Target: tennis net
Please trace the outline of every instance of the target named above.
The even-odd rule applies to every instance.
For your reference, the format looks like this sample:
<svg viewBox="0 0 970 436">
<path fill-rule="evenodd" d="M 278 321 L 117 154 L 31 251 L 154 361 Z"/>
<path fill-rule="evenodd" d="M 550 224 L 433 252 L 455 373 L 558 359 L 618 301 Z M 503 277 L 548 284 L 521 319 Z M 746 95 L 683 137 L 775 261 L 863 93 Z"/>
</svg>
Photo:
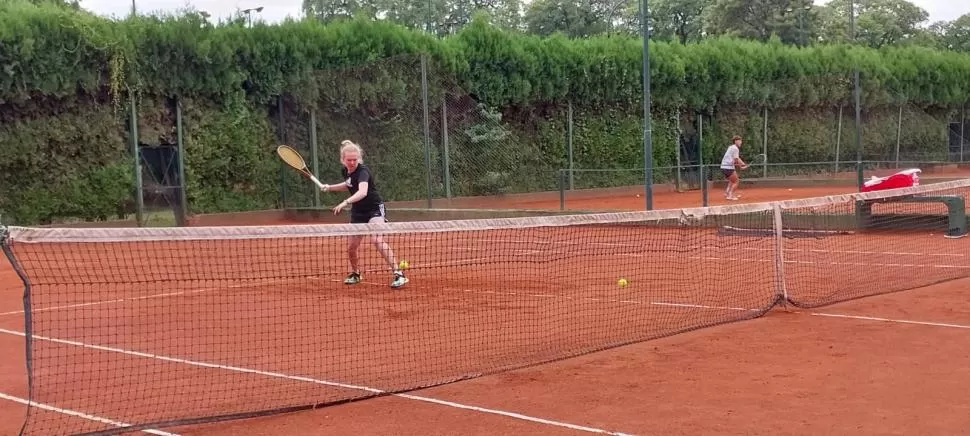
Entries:
<svg viewBox="0 0 970 436">
<path fill-rule="evenodd" d="M 34 407 L 25 420 L 24 434 L 109 434 L 293 411 L 422 388 L 551 361 L 700 328 L 757 317 L 781 303 L 809 307 L 970 276 L 970 258 L 964 241 L 947 238 L 965 235 L 967 180 L 896 190 L 769 203 L 689 209 L 579 215 L 355 225 L 347 224 L 231 227 L 78 229 L 5 227 L 2 248 L 25 284 L 23 311 L 2 313 L 0 332 L 26 337 L 30 398 L 36 402 L 105 419 L 89 419 Z M 409 284 L 392 290 L 390 267 L 373 244 L 378 236 L 405 262 Z M 364 281 L 353 286 L 342 283 L 349 270 L 347 245 L 352 236 L 364 236 L 358 252 Z"/>
</svg>

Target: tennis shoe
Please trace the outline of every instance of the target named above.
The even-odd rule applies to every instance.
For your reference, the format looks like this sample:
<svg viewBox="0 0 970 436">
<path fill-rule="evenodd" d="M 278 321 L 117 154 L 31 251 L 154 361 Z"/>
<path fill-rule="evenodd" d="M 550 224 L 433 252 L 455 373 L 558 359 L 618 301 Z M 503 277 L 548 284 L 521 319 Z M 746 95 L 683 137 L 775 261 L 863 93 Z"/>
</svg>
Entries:
<svg viewBox="0 0 970 436">
<path fill-rule="evenodd" d="M 399 272 L 395 272 L 394 277 L 390 285 L 391 288 L 400 288 L 410 281 L 403 273 Z"/>
<path fill-rule="evenodd" d="M 352 272 L 344 279 L 344 283 L 349 285 L 354 284 L 360 283 L 362 279 L 361 274 L 358 272 Z"/>
</svg>

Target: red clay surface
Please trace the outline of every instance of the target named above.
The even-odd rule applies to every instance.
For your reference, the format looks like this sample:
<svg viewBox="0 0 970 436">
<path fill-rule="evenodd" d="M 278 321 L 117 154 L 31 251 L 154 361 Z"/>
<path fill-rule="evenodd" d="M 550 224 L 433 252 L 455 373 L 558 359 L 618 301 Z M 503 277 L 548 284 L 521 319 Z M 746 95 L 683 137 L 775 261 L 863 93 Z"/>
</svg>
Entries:
<svg viewBox="0 0 970 436">
<path fill-rule="evenodd" d="M 970 402 L 963 391 L 970 378 L 970 306 L 954 303 L 967 300 L 970 281 L 966 280 L 849 302 L 819 310 L 769 314 L 764 318 L 705 329 L 544 365 L 420 391 L 417 396 L 607 430 L 635 434 L 691 435 L 696 434 L 962 434 L 970 424 Z M 183 435 L 360 434 L 583 434 L 587 432 L 495 414 L 398 397 L 386 397 L 318 410 L 238 421 L 167 429 Z M 0 433 L 9 434 L 18 430 L 23 408 L 0 401 Z M 922 325 L 888 321 L 820 316 L 816 313 L 941 323 L 949 325 Z M 3 392 L 22 395 L 23 377 L 3 377 Z M 1 344 L 14 355 L 23 348 L 19 341 L 4 340 Z M 16 370 L 5 362 L 5 373 Z"/>
<path fill-rule="evenodd" d="M 165 413 L 231 411 L 276 397 L 296 404 L 309 398 L 334 399 L 356 389 L 323 385 L 296 377 L 395 387 L 442 374 L 488 369 L 487 362 L 550 358 L 562 350 L 654 336 L 752 315 L 743 309 L 764 308 L 774 296 L 772 239 L 726 238 L 698 229 L 688 232 L 617 228 L 586 230 L 581 238 L 559 230 L 401 237 L 390 241 L 413 268 L 406 294 L 386 290 L 387 273 L 369 273 L 362 291 L 349 292 L 337 283 L 346 269 L 342 241 L 331 240 L 135 245 L 144 258 L 119 256 L 107 250 L 81 252 L 60 272 L 74 279 L 148 280 L 135 286 L 43 286 L 60 279 L 60 274 L 37 275 L 35 308 L 126 299 L 116 303 L 37 312 L 38 334 L 112 348 L 95 349 L 51 343 L 35 358 L 64 366 L 38 376 L 37 401 L 52 400 L 52 389 L 70 391 L 76 382 L 99 387 L 59 401 L 58 406 L 114 419 L 162 419 Z M 239 421 L 166 429 L 179 434 L 582 434 L 596 429 L 635 434 L 959 434 L 970 427 L 970 402 L 964 393 L 970 372 L 970 280 L 964 279 L 893 294 L 709 328 L 543 365 L 419 391 L 415 397 L 385 397 L 317 410 Z M 796 301 L 849 297 L 925 285 L 936 280 L 968 277 L 967 239 L 948 240 L 938 236 L 865 234 L 785 241 L 786 289 Z M 0 392 L 23 398 L 26 394 L 22 337 L 2 332 L 0 347 L 9 358 L 0 363 Z M 23 332 L 22 288 L 4 261 L 0 266 L 0 329 Z M 16 434 L 25 413 L 22 405 L 0 398 L 0 434 Z M 814 195 L 794 189 L 743 190 L 745 202 L 840 193 L 830 187 Z M 178 248 L 179 285 L 147 256 Z M 54 412 L 36 412 L 63 425 L 92 431 L 94 422 Z M 200 216 L 202 224 L 264 224 L 274 218 L 251 214 L 233 221 Z M 930 322 L 935 325 L 825 316 L 820 313 Z M 371 246 L 363 245 L 362 258 L 370 268 L 381 268 Z M 26 262 L 41 261 L 42 248 L 21 247 Z M 184 358 L 179 362 L 129 354 L 133 351 Z M 577 208 L 603 209 L 603 200 L 595 198 Z M 614 285 L 620 275 L 631 282 L 625 289 Z M 582 256 L 562 257 L 574 246 Z M 501 208 L 542 208 L 502 203 Z M 315 277 L 302 277 L 300 271 L 320 271 Z M 237 368 L 259 368 L 263 373 L 241 372 Z M 640 208 L 642 197 L 624 200 Z M 232 289 L 218 280 L 236 278 Z M 69 325 L 60 315 L 74 313 Z M 223 367 L 199 366 L 212 360 Z"/>
<path fill-rule="evenodd" d="M 970 282 L 966 280 L 841 304 L 821 310 L 771 314 L 763 318 L 688 333 L 549 364 L 421 391 L 418 395 L 609 430 L 643 435 L 858 434 L 901 435 L 924 434 L 964 434 L 970 426 L 970 401 L 964 391 L 970 376 L 970 329 L 819 316 L 814 313 L 885 317 L 970 325 L 970 311 L 965 303 Z M 585 434 L 577 431 L 443 406 L 436 407 L 417 401 L 393 397 L 289 415 L 177 429 L 181 435 L 266 435 L 293 432 L 325 434 Z"/>
</svg>

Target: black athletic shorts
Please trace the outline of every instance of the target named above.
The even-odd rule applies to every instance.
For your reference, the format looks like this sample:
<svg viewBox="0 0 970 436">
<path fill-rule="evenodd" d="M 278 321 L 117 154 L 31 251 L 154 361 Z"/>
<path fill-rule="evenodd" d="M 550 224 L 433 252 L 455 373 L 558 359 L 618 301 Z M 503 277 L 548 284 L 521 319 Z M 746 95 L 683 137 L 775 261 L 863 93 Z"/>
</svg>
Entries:
<svg viewBox="0 0 970 436">
<path fill-rule="evenodd" d="M 386 222 L 385 208 L 383 204 L 379 204 L 377 208 L 372 210 L 368 212 L 359 212 L 351 211 L 351 223 L 369 223 L 372 218 L 379 217 L 384 217 Z"/>
<path fill-rule="evenodd" d="M 733 169 L 723 169 L 722 167 L 722 171 L 725 177 L 726 178 L 730 178 L 733 173 L 734 175 L 735 170 Z"/>
</svg>

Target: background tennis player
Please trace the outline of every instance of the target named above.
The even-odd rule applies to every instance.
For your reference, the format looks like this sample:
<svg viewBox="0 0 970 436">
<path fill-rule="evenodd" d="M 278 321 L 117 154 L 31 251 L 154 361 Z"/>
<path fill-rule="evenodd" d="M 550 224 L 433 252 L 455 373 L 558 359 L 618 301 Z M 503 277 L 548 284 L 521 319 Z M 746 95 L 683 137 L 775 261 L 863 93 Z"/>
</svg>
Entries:
<svg viewBox="0 0 970 436">
<path fill-rule="evenodd" d="M 370 169 L 363 164 L 361 147 L 348 140 L 343 140 L 340 151 L 344 181 L 333 185 L 325 184 L 322 191 L 349 191 L 352 195 L 333 208 L 334 215 L 338 214 L 350 204 L 350 223 L 366 223 L 385 222 L 385 208 L 374 177 Z M 400 269 L 390 245 L 386 243 L 381 235 L 372 235 L 371 240 L 391 268 L 393 276 L 390 286 L 395 289 L 403 286 L 409 281 Z M 348 254 L 352 272 L 344 280 L 344 284 L 356 284 L 362 280 L 359 265 L 358 248 L 364 236 L 355 234 L 349 241 Z"/>
<path fill-rule="evenodd" d="M 732 139 L 733 143 L 729 145 L 722 159 L 720 167 L 728 182 L 725 192 L 725 198 L 729 200 L 737 200 L 741 197 L 736 194 L 737 187 L 739 184 L 739 179 L 737 169 L 745 169 L 749 166 L 740 158 L 740 153 L 739 148 L 742 143 L 742 137 L 735 135 Z"/>
</svg>

